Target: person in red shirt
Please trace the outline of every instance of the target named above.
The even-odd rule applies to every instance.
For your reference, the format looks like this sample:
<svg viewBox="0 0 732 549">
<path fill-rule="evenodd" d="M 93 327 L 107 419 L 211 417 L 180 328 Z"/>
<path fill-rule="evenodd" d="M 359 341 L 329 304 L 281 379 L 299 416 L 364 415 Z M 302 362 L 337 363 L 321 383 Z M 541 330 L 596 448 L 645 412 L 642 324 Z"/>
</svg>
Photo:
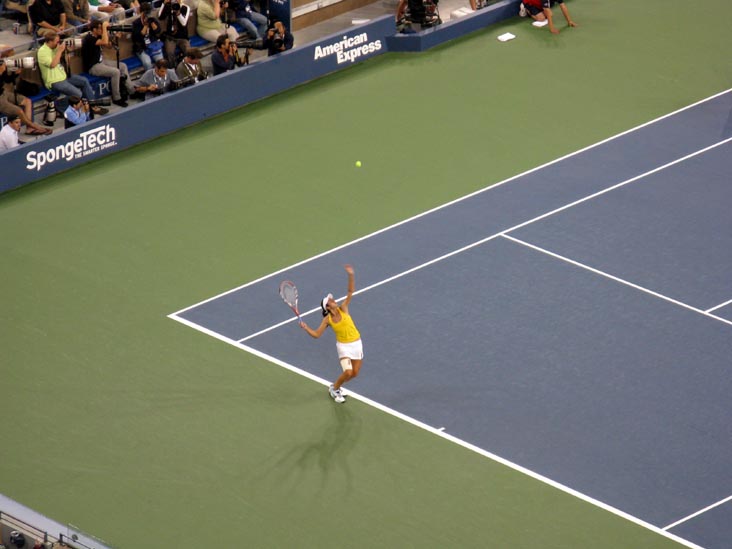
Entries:
<svg viewBox="0 0 732 549">
<path fill-rule="evenodd" d="M 529 15 L 536 21 L 548 21 L 549 29 L 553 34 L 558 34 L 559 30 L 554 25 L 552 15 L 551 6 L 555 4 L 559 4 L 561 10 L 567 22 L 568 26 L 573 27 L 578 25 L 573 21 L 563 0 L 523 0 L 520 9 L 520 15 L 525 12 Z"/>
</svg>

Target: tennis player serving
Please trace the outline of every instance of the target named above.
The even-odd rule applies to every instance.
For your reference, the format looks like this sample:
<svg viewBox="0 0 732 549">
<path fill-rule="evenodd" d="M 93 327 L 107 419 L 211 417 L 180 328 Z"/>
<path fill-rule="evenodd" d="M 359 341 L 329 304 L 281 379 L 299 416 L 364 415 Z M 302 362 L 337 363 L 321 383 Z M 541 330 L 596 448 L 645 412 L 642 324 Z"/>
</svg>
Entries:
<svg viewBox="0 0 732 549">
<path fill-rule="evenodd" d="M 299 324 L 312 338 L 320 338 L 328 326 L 332 328 L 336 337 L 336 346 L 340 364 L 343 371 L 336 381 L 329 388 L 329 395 L 338 403 L 343 403 L 345 398 L 341 390 L 341 386 L 358 375 L 363 359 L 363 349 L 360 335 L 349 313 L 349 306 L 355 287 L 354 268 L 350 265 L 345 265 L 345 269 L 348 275 L 348 289 L 346 298 L 340 305 L 334 300 L 332 294 L 328 294 L 321 303 L 324 318 L 316 330 L 311 329 L 304 321 Z"/>
</svg>

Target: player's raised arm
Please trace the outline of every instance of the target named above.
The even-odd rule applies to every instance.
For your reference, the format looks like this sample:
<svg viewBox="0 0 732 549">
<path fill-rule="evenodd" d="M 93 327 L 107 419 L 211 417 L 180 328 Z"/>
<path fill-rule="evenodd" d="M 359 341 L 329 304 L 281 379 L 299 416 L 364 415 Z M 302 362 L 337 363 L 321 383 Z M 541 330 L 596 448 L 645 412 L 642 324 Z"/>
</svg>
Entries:
<svg viewBox="0 0 732 549">
<path fill-rule="evenodd" d="M 348 275 L 348 284 L 347 295 L 341 306 L 346 312 L 354 291 L 355 291 L 355 276 L 353 267 L 349 264 L 345 264 L 344 268 Z"/>
<path fill-rule="evenodd" d="M 308 333 L 312 337 L 316 339 L 320 337 L 324 332 L 328 325 L 328 320 L 325 316 L 319 326 L 316 330 L 311 329 L 305 322 L 300 322 L 300 327 Z"/>
</svg>

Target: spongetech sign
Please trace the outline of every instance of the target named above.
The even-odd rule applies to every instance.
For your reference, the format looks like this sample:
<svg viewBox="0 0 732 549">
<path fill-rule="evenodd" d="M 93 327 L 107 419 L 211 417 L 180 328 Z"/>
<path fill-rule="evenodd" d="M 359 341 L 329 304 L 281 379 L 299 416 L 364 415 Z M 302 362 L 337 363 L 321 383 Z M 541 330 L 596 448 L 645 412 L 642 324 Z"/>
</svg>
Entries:
<svg viewBox="0 0 732 549">
<path fill-rule="evenodd" d="M 67 162 L 90 155 L 117 145 L 115 128 L 108 124 L 80 133 L 78 138 L 45 150 L 31 151 L 26 155 L 26 169 L 39 171 L 45 166 L 63 160 Z"/>
</svg>

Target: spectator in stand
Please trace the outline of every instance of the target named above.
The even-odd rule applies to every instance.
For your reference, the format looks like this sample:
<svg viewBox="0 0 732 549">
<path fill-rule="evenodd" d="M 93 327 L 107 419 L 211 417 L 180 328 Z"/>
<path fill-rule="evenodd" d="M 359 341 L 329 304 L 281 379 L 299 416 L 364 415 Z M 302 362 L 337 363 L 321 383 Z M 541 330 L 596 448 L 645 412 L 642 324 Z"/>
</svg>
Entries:
<svg viewBox="0 0 732 549">
<path fill-rule="evenodd" d="M 88 81 L 85 77 L 78 75 L 67 76 L 66 71 L 61 61 L 66 46 L 61 42 L 59 35 L 54 32 L 49 34 L 45 42 L 38 51 L 37 56 L 43 82 L 46 88 L 58 94 L 81 96 L 87 99 L 93 99 L 93 91 Z M 106 114 L 109 110 L 99 107 L 94 107 L 95 114 Z"/>
<path fill-rule="evenodd" d="M 236 44 L 231 42 L 229 38 L 226 34 L 221 34 L 216 42 L 216 48 L 211 57 L 211 61 L 213 66 L 213 75 L 215 76 L 234 69 L 235 67 L 244 65 L 238 54 L 238 49 Z"/>
<path fill-rule="evenodd" d="M 88 0 L 91 13 L 102 20 L 109 19 L 113 22 L 122 22 L 127 17 L 125 12 L 129 7 L 129 2 L 125 3 L 121 1 L 119 2 L 112 2 L 109 0 Z M 139 8 L 139 6 L 135 0 L 134 4 L 135 8 Z"/>
<path fill-rule="evenodd" d="M 65 123 L 65 128 L 72 127 L 86 122 L 94 118 L 88 103 L 77 96 L 70 96 L 68 99 L 69 105 L 64 113 Z"/>
<path fill-rule="evenodd" d="M 253 39 L 262 39 L 267 29 L 267 17 L 253 10 L 249 0 L 230 0 L 230 6 L 233 10 L 235 14 L 237 22 L 241 25 L 249 36 Z"/>
<path fill-rule="evenodd" d="M 81 27 L 90 23 L 90 13 L 88 0 L 62 0 L 67 19 L 67 21 L 76 27 Z"/>
<path fill-rule="evenodd" d="M 181 79 L 192 77 L 200 81 L 206 79 L 208 76 L 202 67 L 200 61 L 203 56 L 200 50 L 195 48 L 188 49 L 184 58 L 178 65 L 176 68 L 176 74 Z"/>
<path fill-rule="evenodd" d="M 222 6 L 219 0 L 200 0 L 197 9 L 197 34 L 209 42 L 216 43 L 220 34 L 226 34 L 232 42 L 236 41 L 238 34 L 232 26 L 224 25 L 221 20 L 222 10 L 228 9 L 228 4 L 225 0 Z"/>
<path fill-rule="evenodd" d="M 191 10 L 182 0 L 164 0 L 159 12 L 159 19 L 163 24 L 165 29 L 163 33 L 164 41 L 164 49 L 166 58 L 170 67 L 175 67 L 179 59 L 176 55 L 176 49 L 180 50 L 181 58 L 190 47 L 187 25 Z"/>
<path fill-rule="evenodd" d="M 272 56 L 292 48 L 294 44 L 294 37 L 285 27 L 281 21 L 273 21 L 272 25 L 268 30 L 263 42 L 264 48 L 268 50 L 268 56 Z"/>
<path fill-rule="evenodd" d="M 19 115 L 9 115 L 7 124 L 0 131 L 0 153 L 5 152 L 20 145 L 18 135 L 21 125 L 21 121 Z"/>
<path fill-rule="evenodd" d="M 160 40 L 162 31 L 160 22 L 155 18 L 151 16 L 152 8 L 151 3 L 145 2 L 140 5 L 140 17 L 133 22 L 132 29 L 132 33 L 133 51 L 141 62 L 146 71 L 152 69 L 153 63 L 164 58 L 163 49 L 163 42 Z"/>
<path fill-rule="evenodd" d="M 523 0 L 519 9 L 519 15 L 525 17 L 527 14 L 536 21 L 541 22 L 548 21 L 549 29 L 552 34 L 558 34 L 560 31 L 554 26 L 551 7 L 558 3 L 569 27 L 576 27 L 577 25 L 572 19 L 567 8 L 564 3 L 564 0 Z"/>
<path fill-rule="evenodd" d="M 13 88 L 15 78 L 8 74 L 8 69 L 6 63 L 0 62 L 0 112 L 10 115 L 15 115 L 19 116 L 22 123 L 26 125 L 26 134 L 31 135 L 47 135 L 52 133 L 52 130 L 33 123 L 32 103 L 29 98 L 17 93 Z"/>
<path fill-rule="evenodd" d="M 110 78 L 112 98 L 113 103 L 122 107 L 127 107 L 128 105 L 121 95 L 120 84 L 122 80 L 129 95 L 136 91 L 130 80 L 127 66 L 123 63 L 119 63 L 103 58 L 102 48 L 112 48 L 108 32 L 109 21 L 94 20 L 91 24 L 90 32 L 84 36 L 82 44 L 82 58 L 84 71 L 92 75 Z"/>
<path fill-rule="evenodd" d="M 37 0 L 28 8 L 28 14 L 35 27 L 35 33 L 41 37 L 46 38 L 52 33 L 72 35 L 75 31 L 75 28 L 67 23 L 67 18 L 64 6 L 61 0 Z"/>
<path fill-rule="evenodd" d="M 126 11 L 131 9 L 135 15 L 139 14 L 141 5 L 138 0 L 118 0 L 118 4 Z M 110 0 L 98 0 L 105 3 Z M 95 0 L 89 0 L 92 1 L 97 1 Z"/>
<path fill-rule="evenodd" d="M 147 71 L 143 75 L 138 81 L 136 87 L 136 92 L 144 94 L 145 99 L 163 94 L 171 90 L 174 82 L 180 81 L 174 70 L 168 68 L 167 61 L 164 59 L 156 61 L 154 68 Z"/>
<path fill-rule="evenodd" d="M 124 20 L 125 16 L 125 12 L 120 4 L 107 2 L 107 5 L 91 6 L 88 0 L 62 0 L 67 18 L 70 23 L 77 27 L 89 24 L 92 19 L 119 21 Z"/>
</svg>

